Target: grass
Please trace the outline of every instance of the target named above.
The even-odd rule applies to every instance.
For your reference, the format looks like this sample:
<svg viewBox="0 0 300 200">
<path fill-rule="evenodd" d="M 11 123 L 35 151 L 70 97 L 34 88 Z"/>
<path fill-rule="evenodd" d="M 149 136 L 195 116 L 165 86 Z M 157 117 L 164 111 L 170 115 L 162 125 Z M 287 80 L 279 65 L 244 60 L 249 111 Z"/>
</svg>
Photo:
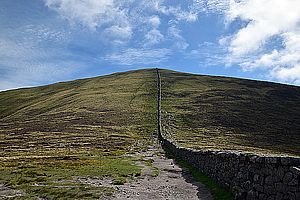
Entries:
<svg viewBox="0 0 300 200">
<path fill-rule="evenodd" d="M 300 156 L 300 87 L 280 84 L 242 79 L 221 77 L 196 75 L 165 70 L 161 70 L 162 88 L 162 109 L 163 127 L 168 134 L 166 135 L 181 146 L 197 149 L 224 150 L 231 150 L 260 153 L 265 154 L 283 154 Z"/>
<path fill-rule="evenodd" d="M 195 181 L 197 181 L 203 183 L 211 192 L 214 200 L 232 200 L 234 199 L 233 195 L 218 184 L 213 180 L 204 174 L 202 173 L 196 168 L 187 162 L 183 160 L 178 157 L 175 157 L 173 153 L 169 150 L 165 149 L 166 155 L 169 158 L 171 158 L 175 160 L 177 164 L 183 168 L 187 169 L 192 175 Z"/>
<path fill-rule="evenodd" d="M 159 168 L 154 166 L 153 164 L 154 160 L 152 159 L 146 159 L 148 160 L 143 160 L 145 164 L 146 165 L 151 168 L 151 172 L 152 170 L 151 174 L 154 178 L 155 177 L 159 176 L 160 172 Z"/>
<path fill-rule="evenodd" d="M 35 196 L 57 199 L 60 194 L 62 198 L 66 195 L 70 195 L 68 197 L 80 198 L 86 195 L 85 198 L 99 198 L 107 195 L 111 195 L 113 191 L 112 187 L 94 186 L 93 184 L 80 181 L 81 178 L 93 178 L 98 180 L 110 178 L 113 179 L 112 184 L 119 184 L 124 183 L 128 180 L 141 174 L 141 167 L 135 165 L 135 158 L 131 158 L 120 156 L 95 156 L 91 157 L 87 156 L 87 157 L 58 158 L 51 158 L 43 159 L 39 158 L 33 159 L 19 159 L 16 161 L 5 161 L 0 164 L 0 182 L 12 188 L 19 189 L 25 192 L 27 194 L 23 198 L 27 198 Z"/>
<path fill-rule="evenodd" d="M 135 163 L 135 158 L 131 159 L 125 155 L 144 149 L 151 144 L 156 136 L 156 72 L 152 69 L 146 69 L 66 82 L 58 83 L 46 86 L 0 92 L 0 183 L 24 191 L 24 198 L 31 198 L 38 197 L 52 199 L 68 198 L 81 199 L 97 199 L 113 193 L 113 187 L 96 186 L 78 181 L 80 177 L 87 178 L 110 179 L 116 184 L 124 184 L 127 180 L 140 174 L 140 169 Z M 203 76 L 180 73 L 167 70 L 161 70 L 162 84 L 162 100 L 163 122 L 164 129 L 169 132 L 167 136 L 176 141 L 180 145 L 197 149 L 215 149 L 248 151 L 255 152 L 300 155 L 300 87 L 230 78 Z M 159 169 L 153 169 L 153 175 L 159 175 Z"/>
<path fill-rule="evenodd" d="M 15 188 L 24 192 L 23 198 L 29 198 L 38 197 L 50 199 L 86 199 L 98 199 L 113 193 L 113 187 L 96 186 L 78 181 L 81 177 L 86 178 L 106 179 L 110 180 L 115 184 L 122 184 L 141 173 L 141 168 L 135 164 L 135 158 L 129 158 L 124 154 L 133 153 L 143 149 L 153 142 L 155 130 L 155 93 L 156 75 L 154 70 L 141 70 L 67 82 L 33 88 L 12 90 L 0 93 L 0 184 L 4 184 L 11 188 Z"/>
</svg>

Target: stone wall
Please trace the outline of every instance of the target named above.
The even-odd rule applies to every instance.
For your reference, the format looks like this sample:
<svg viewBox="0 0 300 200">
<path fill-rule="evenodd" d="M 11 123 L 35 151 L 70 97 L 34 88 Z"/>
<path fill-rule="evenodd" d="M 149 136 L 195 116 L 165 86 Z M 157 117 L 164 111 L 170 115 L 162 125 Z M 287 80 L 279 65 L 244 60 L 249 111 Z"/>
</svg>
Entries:
<svg viewBox="0 0 300 200">
<path fill-rule="evenodd" d="M 216 151 L 199 151 L 180 147 L 163 137 L 162 142 L 163 147 L 173 152 L 177 156 L 185 160 L 197 168 L 202 172 L 210 177 L 218 183 L 232 192 L 236 199 L 251 199 L 274 200 L 300 200 L 300 169 L 295 166 L 300 166 L 300 158 L 288 157 L 276 157 L 260 156 L 253 154 Z"/>
<path fill-rule="evenodd" d="M 199 151 L 178 146 L 173 142 L 164 137 L 161 121 L 161 83 L 159 71 L 157 69 L 157 124 L 158 136 L 161 141 L 163 148 L 166 148 L 182 159 L 188 162 L 197 168 L 202 172 L 233 193 L 236 199 L 257 200 L 300 200 L 300 157 L 286 157 L 264 156 L 246 153 L 215 151 Z"/>
</svg>

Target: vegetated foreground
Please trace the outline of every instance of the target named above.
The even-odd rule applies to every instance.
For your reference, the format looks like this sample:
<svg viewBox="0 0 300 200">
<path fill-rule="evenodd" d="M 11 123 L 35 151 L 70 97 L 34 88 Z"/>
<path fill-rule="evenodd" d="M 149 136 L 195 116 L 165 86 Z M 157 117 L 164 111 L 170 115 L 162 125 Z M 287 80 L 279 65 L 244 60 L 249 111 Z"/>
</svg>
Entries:
<svg viewBox="0 0 300 200">
<path fill-rule="evenodd" d="M 112 195 L 116 190 L 109 182 L 116 185 L 130 182 L 143 174 L 142 168 L 146 165 L 153 169 L 154 176 L 159 175 L 159 170 L 153 166 L 143 156 L 135 154 L 153 144 L 156 131 L 156 70 L 147 69 L 61 83 L 40 87 L 0 92 L 0 196 L 31 199 L 38 197 L 48 199 L 82 199 L 105 198 Z M 299 87 L 229 78 L 203 76 L 179 73 L 160 69 L 162 80 L 162 97 L 163 125 L 169 133 L 169 137 L 181 145 L 201 149 L 219 149 L 252 151 L 266 153 L 287 153 L 299 156 L 300 148 L 300 120 L 299 113 L 300 91 Z"/>
<path fill-rule="evenodd" d="M 137 157 L 129 157 L 125 155 L 139 151 L 152 144 L 156 128 L 155 121 L 156 75 L 154 70 L 144 70 L 124 73 L 118 73 L 101 77 L 80 80 L 27 89 L 12 90 L 0 93 L 0 197 L 2 192 L 4 196 L 21 196 L 20 199 L 28 199 L 36 197 L 51 199 L 64 198 L 68 199 L 87 198 L 100 198 L 113 193 L 113 188 L 95 184 L 88 184 L 84 181 L 89 177 L 103 178 L 108 177 L 116 184 L 121 184 L 141 173 L 141 167 L 135 164 Z M 18 190 L 8 190 L 13 187 Z"/>
<path fill-rule="evenodd" d="M 244 151 L 249 152 L 279 154 L 286 154 L 300 156 L 300 87 L 265 82 L 223 77 L 219 77 L 195 75 L 165 70 L 160 70 L 162 85 L 162 102 L 163 124 L 169 138 L 181 146 L 190 147 L 195 149 L 228 150 Z"/>
</svg>

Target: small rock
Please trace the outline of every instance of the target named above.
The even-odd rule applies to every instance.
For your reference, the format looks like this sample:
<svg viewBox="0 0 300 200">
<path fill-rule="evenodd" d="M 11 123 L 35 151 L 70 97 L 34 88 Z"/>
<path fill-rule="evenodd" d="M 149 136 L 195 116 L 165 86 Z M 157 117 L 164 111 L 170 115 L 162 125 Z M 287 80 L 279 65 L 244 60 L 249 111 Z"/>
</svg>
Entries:
<svg viewBox="0 0 300 200">
<path fill-rule="evenodd" d="M 293 178 L 293 174 L 291 172 L 287 172 L 284 177 L 283 179 L 283 183 L 286 184 L 288 184 Z"/>
<path fill-rule="evenodd" d="M 267 176 L 265 180 L 265 184 L 268 185 L 273 185 L 273 180 L 272 176 Z"/>
<path fill-rule="evenodd" d="M 299 185 L 298 184 L 298 180 L 296 179 L 292 179 L 288 184 L 288 185 L 293 186 Z"/>
<path fill-rule="evenodd" d="M 290 167 L 290 171 L 294 174 L 299 176 L 300 174 L 300 169 L 296 167 Z"/>
<path fill-rule="evenodd" d="M 282 200 L 283 198 L 283 194 L 281 193 L 277 193 L 275 199 L 276 200 Z"/>
</svg>

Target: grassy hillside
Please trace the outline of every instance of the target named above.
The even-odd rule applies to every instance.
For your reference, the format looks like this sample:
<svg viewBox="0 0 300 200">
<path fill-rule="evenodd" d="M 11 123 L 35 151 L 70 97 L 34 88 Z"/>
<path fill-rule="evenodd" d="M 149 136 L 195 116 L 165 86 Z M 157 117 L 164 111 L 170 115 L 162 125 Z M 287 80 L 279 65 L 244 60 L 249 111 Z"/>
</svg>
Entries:
<svg viewBox="0 0 300 200">
<path fill-rule="evenodd" d="M 110 179 L 116 184 L 121 184 L 127 180 L 140 174 L 141 168 L 135 164 L 138 157 L 125 156 L 144 148 L 153 142 L 153 138 L 156 131 L 156 70 L 148 69 L 115 74 L 99 77 L 74 81 L 27 89 L 22 89 L 0 92 L 0 191 L 4 188 L 14 188 L 23 191 L 23 196 L 19 199 L 33 199 L 37 196 L 47 199 L 67 198 L 76 199 L 98 199 L 113 192 L 113 188 L 103 185 L 94 185 L 93 180 Z M 164 70 L 160 70 L 162 81 L 162 99 L 163 125 L 168 137 L 183 146 L 199 149 L 217 149 L 249 151 L 263 153 L 284 153 L 300 156 L 300 87 L 238 79 L 195 75 Z"/>
<path fill-rule="evenodd" d="M 22 89 L 0 92 L 0 183 L 24 190 L 28 198 L 40 195 L 49 198 L 57 198 L 61 195 L 70 194 L 69 198 L 82 198 L 88 196 L 97 198 L 112 192 L 111 188 L 99 187 L 95 190 L 94 186 L 78 183 L 79 177 L 102 177 L 107 176 L 121 182 L 130 177 L 139 174 L 140 168 L 134 165 L 134 160 L 123 155 L 127 153 L 134 152 L 145 147 L 151 143 L 153 135 L 156 131 L 155 122 L 155 97 L 156 75 L 154 70 L 143 70 L 115 74 L 99 77 L 74 81 L 27 89 Z M 81 191 L 82 187 L 87 189 Z"/>
<path fill-rule="evenodd" d="M 181 73 L 165 70 L 161 70 L 162 88 L 162 101 L 163 123 L 165 129 L 168 133 L 168 136 L 183 146 L 199 149 L 236 150 L 263 153 L 290 154 L 300 156 L 300 87 L 272 83 L 231 78 L 206 76 L 194 75 L 185 73 Z"/>
</svg>

